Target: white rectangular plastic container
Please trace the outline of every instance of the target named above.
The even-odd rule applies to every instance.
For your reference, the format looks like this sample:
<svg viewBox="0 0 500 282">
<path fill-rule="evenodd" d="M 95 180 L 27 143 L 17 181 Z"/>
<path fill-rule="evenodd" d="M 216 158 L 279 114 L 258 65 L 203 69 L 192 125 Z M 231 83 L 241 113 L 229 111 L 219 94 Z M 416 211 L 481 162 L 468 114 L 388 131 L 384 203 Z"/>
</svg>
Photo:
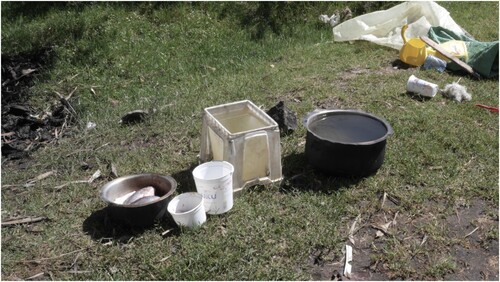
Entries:
<svg viewBox="0 0 500 282">
<path fill-rule="evenodd" d="M 201 163 L 213 160 L 220 160 L 229 162 L 234 166 L 233 181 L 233 191 L 236 192 L 253 185 L 262 184 L 268 184 L 282 180 L 281 154 L 280 135 L 278 124 L 262 110 L 250 101 L 246 100 L 207 108 L 204 109 L 201 137 L 200 154 Z"/>
</svg>

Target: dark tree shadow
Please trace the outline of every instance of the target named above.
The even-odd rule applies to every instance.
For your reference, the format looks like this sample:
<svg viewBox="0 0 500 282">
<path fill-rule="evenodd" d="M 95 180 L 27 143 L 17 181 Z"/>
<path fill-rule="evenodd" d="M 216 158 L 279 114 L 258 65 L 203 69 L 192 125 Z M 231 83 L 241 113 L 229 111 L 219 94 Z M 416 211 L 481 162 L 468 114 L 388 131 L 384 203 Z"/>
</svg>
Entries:
<svg viewBox="0 0 500 282">
<path fill-rule="evenodd" d="M 1 77 L 2 85 L 2 94 L 1 103 L 3 108 L 10 103 L 24 103 L 29 97 L 30 93 L 30 89 L 34 84 L 36 80 L 43 80 L 45 73 L 52 68 L 53 64 L 55 61 L 55 52 L 50 48 L 43 48 L 13 55 L 3 54 L 1 55 L 2 67 Z M 36 71 L 27 75 L 23 75 L 23 70 L 27 69 L 32 69 Z"/>
<path fill-rule="evenodd" d="M 65 10 L 74 9 L 78 10 L 88 5 L 92 5 L 92 2 L 66 1 L 7 1 L 1 4 L 3 9 L 2 17 L 6 16 L 6 19 L 13 20 L 17 18 L 22 17 L 35 20 L 37 18 L 45 16 L 49 11 L 54 10 Z"/>
</svg>

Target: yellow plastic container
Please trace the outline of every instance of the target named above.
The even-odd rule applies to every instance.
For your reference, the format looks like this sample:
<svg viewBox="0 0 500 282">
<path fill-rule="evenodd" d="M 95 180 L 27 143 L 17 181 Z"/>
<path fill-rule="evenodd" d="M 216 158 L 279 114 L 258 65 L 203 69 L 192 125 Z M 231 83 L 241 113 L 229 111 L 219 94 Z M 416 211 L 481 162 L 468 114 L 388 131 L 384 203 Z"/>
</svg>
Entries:
<svg viewBox="0 0 500 282">
<path fill-rule="evenodd" d="M 419 67 L 423 65 L 428 55 L 436 56 L 436 51 L 429 47 L 426 47 L 426 43 L 421 40 L 422 39 L 416 38 L 412 38 L 408 40 L 405 35 L 405 32 L 409 25 L 404 25 L 401 30 L 401 35 L 403 39 L 404 44 L 400 51 L 400 60 L 407 64 Z"/>
<path fill-rule="evenodd" d="M 444 56 L 430 47 L 427 47 L 425 42 L 418 38 L 412 38 L 408 40 L 405 35 L 408 25 L 404 25 L 401 30 L 401 35 L 403 39 L 404 44 L 400 51 L 400 60 L 407 64 L 419 67 L 423 65 L 428 55 L 432 55 L 447 62 L 451 61 L 450 59 Z M 452 40 L 439 44 L 441 47 L 453 56 L 467 61 L 468 57 L 468 53 L 467 48 L 464 41 L 455 40 Z"/>
</svg>

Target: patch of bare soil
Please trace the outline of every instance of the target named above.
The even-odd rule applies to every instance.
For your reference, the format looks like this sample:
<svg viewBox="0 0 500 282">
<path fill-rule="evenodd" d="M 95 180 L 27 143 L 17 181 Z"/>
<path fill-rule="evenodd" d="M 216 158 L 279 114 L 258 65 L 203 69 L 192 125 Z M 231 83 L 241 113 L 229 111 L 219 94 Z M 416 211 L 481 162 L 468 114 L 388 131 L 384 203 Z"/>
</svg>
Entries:
<svg viewBox="0 0 500 282">
<path fill-rule="evenodd" d="M 359 75 L 374 73 L 378 75 L 385 75 L 393 73 L 396 73 L 400 71 L 405 71 L 410 69 L 415 68 L 399 60 L 394 60 L 391 64 L 381 68 L 375 70 L 366 68 L 355 68 L 349 69 L 345 71 L 340 74 L 340 80 L 345 81 L 353 79 Z"/>
<path fill-rule="evenodd" d="M 1 149 L 2 159 L 2 167 L 12 165 L 25 166 L 31 152 L 44 145 L 61 137 L 65 129 L 74 122 L 74 117 L 70 110 L 69 97 L 60 97 L 58 102 L 55 97 L 55 102 L 49 110 L 38 109 L 28 104 L 31 88 L 35 82 L 50 65 L 52 58 L 52 51 L 48 49 L 43 49 L 35 52 L 10 56 L 2 54 L 1 103 L 1 131 L 2 145 Z"/>
<path fill-rule="evenodd" d="M 486 280 L 499 281 L 498 240 L 491 236 L 491 231 L 498 230 L 498 219 L 487 213 L 488 203 L 482 200 L 477 200 L 468 206 L 457 208 L 455 215 L 443 218 L 430 212 L 418 217 L 397 212 L 389 206 L 397 205 L 387 199 L 385 203 L 386 208 L 371 214 L 362 214 L 358 220 L 353 220 L 352 227 L 347 236 L 346 244 L 351 245 L 353 249 L 352 271 L 349 277 L 344 276 L 345 256 L 336 257 L 331 249 L 319 247 L 314 250 L 310 257 L 309 268 L 313 280 L 429 280 Z M 434 238 L 433 234 L 425 234 L 423 226 L 434 221 L 436 226 L 446 232 L 446 240 L 439 238 Z M 452 267 L 440 269 L 435 266 L 447 261 Z M 397 271 L 394 266 L 395 260 L 398 265 Z M 388 260 L 388 256 L 397 256 Z M 390 250 L 388 255 L 384 250 Z M 430 211 L 437 210 L 429 207 Z"/>
<path fill-rule="evenodd" d="M 488 232 L 494 230 L 498 230 L 498 218 L 493 218 L 485 213 L 485 203 L 479 200 L 469 206 L 461 207 L 457 212 L 455 216 L 448 217 L 444 222 L 450 231 L 450 237 L 464 238 L 462 243 L 453 245 L 450 250 L 450 255 L 454 257 L 457 267 L 456 271 L 445 276 L 445 280 L 490 280 L 499 281 L 499 251 L 498 240 L 490 238 Z"/>
</svg>

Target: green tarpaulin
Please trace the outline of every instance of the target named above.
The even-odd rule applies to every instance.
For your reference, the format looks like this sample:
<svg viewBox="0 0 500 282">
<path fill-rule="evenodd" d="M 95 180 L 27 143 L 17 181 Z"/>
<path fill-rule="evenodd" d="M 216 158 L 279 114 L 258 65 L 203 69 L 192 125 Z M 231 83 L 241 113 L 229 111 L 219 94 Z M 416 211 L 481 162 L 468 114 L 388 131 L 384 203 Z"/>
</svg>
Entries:
<svg viewBox="0 0 500 282">
<path fill-rule="evenodd" d="M 498 70 L 499 60 L 498 62 L 499 45 L 499 41 L 491 42 L 483 42 L 477 41 L 465 35 L 458 35 L 448 29 L 441 27 L 431 27 L 428 33 L 429 38 L 438 43 L 443 43 L 452 40 L 460 40 L 465 42 L 468 54 L 468 58 L 465 62 L 473 68 L 481 77 L 490 78 L 498 78 Z M 447 64 L 447 69 L 453 71 L 457 71 L 462 69 L 455 63 L 451 62 Z"/>
</svg>

